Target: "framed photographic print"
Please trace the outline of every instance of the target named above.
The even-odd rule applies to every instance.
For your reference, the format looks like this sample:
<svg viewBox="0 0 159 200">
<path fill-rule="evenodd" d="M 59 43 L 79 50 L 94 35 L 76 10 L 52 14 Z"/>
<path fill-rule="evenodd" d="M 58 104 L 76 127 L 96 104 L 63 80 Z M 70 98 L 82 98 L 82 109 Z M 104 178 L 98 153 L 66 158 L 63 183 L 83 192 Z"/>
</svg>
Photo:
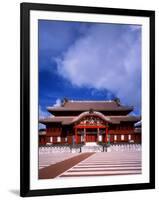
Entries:
<svg viewBox="0 0 159 200">
<path fill-rule="evenodd" d="M 97 7 L 85 7 L 81 6 L 22 3 L 21 8 L 21 177 L 20 190 L 21 196 L 52 195 L 114 191 L 148 189 L 155 188 L 155 12 L 147 10 L 137 10 Z"/>
</svg>

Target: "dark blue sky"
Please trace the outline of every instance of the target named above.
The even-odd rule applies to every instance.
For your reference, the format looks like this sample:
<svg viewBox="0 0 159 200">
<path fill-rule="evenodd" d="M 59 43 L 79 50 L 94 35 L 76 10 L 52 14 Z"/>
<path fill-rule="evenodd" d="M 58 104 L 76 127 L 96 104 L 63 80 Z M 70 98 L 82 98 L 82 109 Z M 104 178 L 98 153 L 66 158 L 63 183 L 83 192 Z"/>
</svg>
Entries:
<svg viewBox="0 0 159 200">
<path fill-rule="evenodd" d="M 140 114 L 141 110 L 141 46 L 140 42 L 141 36 L 141 27 L 136 25 L 99 24 L 91 23 L 69 22 L 55 21 L 39 20 L 39 112 L 40 116 L 47 116 L 46 107 L 59 103 L 64 97 L 75 100 L 109 100 L 118 96 L 125 105 L 133 105 L 135 108 L 135 114 Z"/>
</svg>

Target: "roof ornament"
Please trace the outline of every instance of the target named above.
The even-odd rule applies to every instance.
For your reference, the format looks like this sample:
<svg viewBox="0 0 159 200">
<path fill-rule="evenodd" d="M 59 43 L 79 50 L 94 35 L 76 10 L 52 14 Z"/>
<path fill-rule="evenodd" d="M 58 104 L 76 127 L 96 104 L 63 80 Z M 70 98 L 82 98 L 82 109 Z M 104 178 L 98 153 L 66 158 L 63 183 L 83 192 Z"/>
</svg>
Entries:
<svg viewBox="0 0 159 200">
<path fill-rule="evenodd" d="M 114 99 L 114 100 L 119 107 L 121 105 L 120 100 L 121 99 L 117 97 L 115 98 Z"/>
<path fill-rule="evenodd" d="M 90 107 L 89 114 L 93 114 L 94 112 L 95 111 L 91 108 Z"/>
<path fill-rule="evenodd" d="M 62 101 L 62 104 L 61 105 L 63 106 L 69 101 L 68 98 L 64 97 Z"/>
</svg>

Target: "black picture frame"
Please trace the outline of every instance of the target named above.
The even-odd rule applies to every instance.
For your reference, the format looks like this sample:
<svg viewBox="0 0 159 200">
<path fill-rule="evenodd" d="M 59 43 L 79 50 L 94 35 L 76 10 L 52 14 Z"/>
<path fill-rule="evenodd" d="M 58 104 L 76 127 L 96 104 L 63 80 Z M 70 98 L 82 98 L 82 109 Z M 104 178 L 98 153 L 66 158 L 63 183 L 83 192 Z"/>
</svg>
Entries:
<svg viewBox="0 0 159 200">
<path fill-rule="evenodd" d="M 151 189 L 155 188 L 155 123 L 155 11 L 145 10 L 118 9 L 116 8 L 92 7 L 77 6 L 65 5 L 59 5 L 27 3 L 21 3 L 20 8 L 21 14 L 20 18 L 21 28 L 20 32 L 21 36 L 21 63 L 20 61 L 21 69 L 21 79 L 20 86 L 21 100 L 20 98 L 21 104 L 20 108 L 21 112 L 20 115 L 21 119 L 20 126 L 20 133 L 21 131 L 20 140 L 20 195 L 23 197 L 31 196 L 56 195 L 67 194 L 88 193 L 129 190 Z M 149 165 L 150 169 L 150 179 L 149 183 L 124 184 L 120 185 L 108 185 L 98 186 L 66 188 L 39 189 L 35 190 L 30 190 L 30 137 L 29 133 L 30 129 L 30 66 L 30 12 L 31 10 L 44 11 L 51 11 L 70 12 L 85 13 L 100 14 L 131 16 L 148 17 L 150 21 L 150 39 L 150 62 L 149 64 L 150 68 L 150 72 L 149 76 L 150 80 L 150 116 L 149 120 L 150 126 L 149 134 L 150 139 L 149 143 L 150 147 L 150 161 Z"/>
</svg>

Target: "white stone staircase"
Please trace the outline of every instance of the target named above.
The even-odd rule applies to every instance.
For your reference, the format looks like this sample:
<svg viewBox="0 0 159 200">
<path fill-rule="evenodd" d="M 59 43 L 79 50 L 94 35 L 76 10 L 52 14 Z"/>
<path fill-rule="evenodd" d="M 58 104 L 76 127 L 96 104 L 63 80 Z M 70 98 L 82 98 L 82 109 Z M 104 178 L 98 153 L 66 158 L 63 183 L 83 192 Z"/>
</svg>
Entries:
<svg viewBox="0 0 159 200">
<path fill-rule="evenodd" d="M 86 143 L 86 145 L 82 146 L 81 151 L 82 152 L 101 152 L 103 150 L 102 146 L 98 145 L 95 143 Z"/>
</svg>

